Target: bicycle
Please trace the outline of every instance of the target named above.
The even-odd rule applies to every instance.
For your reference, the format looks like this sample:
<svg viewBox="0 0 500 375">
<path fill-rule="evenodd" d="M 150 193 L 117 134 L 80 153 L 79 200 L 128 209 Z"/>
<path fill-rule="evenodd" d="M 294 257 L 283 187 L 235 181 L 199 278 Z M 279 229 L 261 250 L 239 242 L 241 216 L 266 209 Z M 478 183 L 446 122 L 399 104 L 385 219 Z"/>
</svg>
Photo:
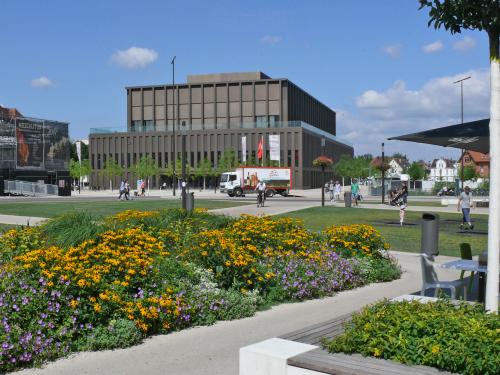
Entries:
<svg viewBox="0 0 500 375">
<path fill-rule="evenodd" d="M 262 192 L 258 192 L 257 199 L 257 205 L 258 209 L 260 207 L 264 207 L 264 193 Z"/>
</svg>

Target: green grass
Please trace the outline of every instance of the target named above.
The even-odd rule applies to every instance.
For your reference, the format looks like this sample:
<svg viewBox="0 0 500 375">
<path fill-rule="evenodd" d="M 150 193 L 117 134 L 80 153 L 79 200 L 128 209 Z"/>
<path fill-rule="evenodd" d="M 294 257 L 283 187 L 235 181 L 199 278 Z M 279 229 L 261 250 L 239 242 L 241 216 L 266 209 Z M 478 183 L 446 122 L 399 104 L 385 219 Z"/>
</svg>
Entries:
<svg viewBox="0 0 500 375">
<path fill-rule="evenodd" d="M 76 210 L 90 210 L 93 214 L 111 215 L 127 209 L 148 210 L 153 210 L 167 208 L 178 208 L 181 204 L 180 200 L 158 199 L 151 200 L 147 199 L 138 199 L 127 201 L 120 201 L 116 199 L 112 201 L 96 200 L 83 201 L 51 202 L 38 202 L 34 201 L 24 202 L 0 203 L 0 214 L 42 217 L 52 217 L 60 215 L 64 213 Z M 213 209 L 230 207 L 247 204 L 247 203 L 227 201 L 195 200 L 195 207 Z"/>
<path fill-rule="evenodd" d="M 349 209 L 336 207 L 318 207 L 295 211 L 281 216 L 304 219 L 305 226 L 311 230 L 319 231 L 331 225 L 358 224 L 370 224 L 377 228 L 381 233 L 386 241 L 390 243 L 392 250 L 411 252 L 420 252 L 420 238 L 421 234 L 420 223 L 422 212 L 406 212 L 406 224 L 415 224 L 399 227 L 399 210 L 384 210 L 353 208 Z M 460 242 L 469 242 L 475 255 L 482 253 L 487 247 L 487 235 L 477 235 L 457 233 L 462 216 L 458 213 L 439 213 L 440 220 L 439 243 L 439 250 L 441 255 L 460 256 L 459 246 Z M 475 225 L 474 231 L 487 231 L 487 215 L 472 214 L 472 218 Z M 456 223 L 445 220 L 458 220 Z M 386 222 L 392 222 L 397 225 L 390 225 Z"/>
</svg>

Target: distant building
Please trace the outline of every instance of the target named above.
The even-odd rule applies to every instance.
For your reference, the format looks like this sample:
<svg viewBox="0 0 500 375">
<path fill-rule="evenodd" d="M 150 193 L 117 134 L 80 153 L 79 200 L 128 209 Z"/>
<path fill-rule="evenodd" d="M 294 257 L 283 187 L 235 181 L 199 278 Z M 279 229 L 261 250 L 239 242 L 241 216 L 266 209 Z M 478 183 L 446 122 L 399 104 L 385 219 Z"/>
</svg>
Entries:
<svg viewBox="0 0 500 375">
<path fill-rule="evenodd" d="M 107 160 L 112 159 L 126 170 L 123 177 L 133 181 L 132 167 L 144 156 L 150 156 L 163 171 L 181 157 L 181 130 L 186 132 L 187 164 L 195 169 L 201 161 L 207 159 L 216 171 L 222 154 L 225 150 L 234 150 L 240 163 L 251 160 L 256 164 L 259 144 L 262 144 L 262 159 L 258 164 L 273 164 L 292 168 L 292 188 L 307 189 L 322 186 L 323 175 L 320 168 L 313 167 L 312 161 L 322 153 L 336 161 L 344 154 L 353 155 L 352 145 L 336 137 L 336 112 L 285 78 L 272 78 L 261 72 L 228 73 L 188 76 L 186 83 L 126 87 L 127 110 L 127 129 L 92 129 L 89 138 L 89 155 L 92 168 L 90 183 L 93 188 L 104 188 L 109 184 L 100 172 Z M 151 180 L 152 188 L 172 181 L 165 174 Z M 273 160 L 271 161 L 270 139 L 276 147 Z M 324 172 L 327 180 L 335 177 L 333 170 Z M 120 177 L 116 177 L 116 184 Z"/>
<path fill-rule="evenodd" d="M 69 168 L 70 146 L 68 131 L 68 123 L 56 121 L 25 117 L 15 108 L 0 107 L 0 181 L 7 180 L 18 180 L 35 182 L 40 181 L 57 185 L 61 188 L 66 188 L 69 183 Z"/>
<path fill-rule="evenodd" d="M 488 177 L 489 175 L 490 158 L 489 153 L 485 154 L 478 152 L 465 150 L 463 156 L 464 162 L 464 166 L 471 166 L 475 167 L 477 174 L 482 178 Z M 461 164 L 461 158 L 458 163 Z"/>
<path fill-rule="evenodd" d="M 444 181 L 445 182 L 454 182 L 458 177 L 457 165 L 454 161 L 450 159 L 441 158 L 439 159 L 434 159 L 431 164 L 429 170 L 430 170 L 428 180 L 436 182 Z"/>
</svg>

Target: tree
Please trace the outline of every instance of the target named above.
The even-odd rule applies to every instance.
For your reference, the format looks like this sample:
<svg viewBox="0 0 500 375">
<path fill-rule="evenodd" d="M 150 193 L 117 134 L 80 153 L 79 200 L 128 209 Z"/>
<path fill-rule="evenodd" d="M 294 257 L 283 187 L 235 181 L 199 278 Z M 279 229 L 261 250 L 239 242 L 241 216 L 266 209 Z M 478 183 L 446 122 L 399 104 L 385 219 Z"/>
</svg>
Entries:
<svg viewBox="0 0 500 375">
<path fill-rule="evenodd" d="M 70 175 L 73 179 L 78 180 L 78 184 L 80 185 L 80 182 L 82 177 L 90 175 L 91 171 L 91 167 L 90 163 L 88 159 L 84 159 L 81 163 L 72 159 L 70 160 L 69 169 Z"/>
<path fill-rule="evenodd" d="M 354 177 L 364 178 L 369 177 L 370 171 L 371 170 L 370 163 L 370 159 L 366 155 L 354 157 L 354 158 L 349 155 L 343 154 L 338 161 L 333 167 L 336 174 L 345 178 L 356 178 Z"/>
<path fill-rule="evenodd" d="M 114 177 L 122 176 L 123 172 L 123 168 L 116 162 L 111 158 L 108 158 L 104 164 L 103 169 L 98 173 L 104 177 L 109 179 L 110 187 L 110 188 L 113 192 L 113 186 L 112 181 Z"/>
<path fill-rule="evenodd" d="M 429 8 L 429 18 L 428 26 L 433 25 L 436 30 L 442 27 L 454 34 L 459 33 L 463 30 L 472 30 L 485 31 L 489 38 L 490 76 L 490 122 L 489 126 L 490 134 L 490 189 L 488 233 L 488 274 L 485 306 L 487 311 L 498 312 L 498 302 L 500 231 L 500 52 L 500 2 L 496 0 L 420 0 L 420 9 Z"/>
<path fill-rule="evenodd" d="M 79 161 L 77 154 L 76 147 L 76 142 L 72 142 L 70 145 L 70 159 L 74 160 L 75 161 Z M 82 161 L 85 159 L 89 159 L 88 149 L 88 145 L 82 142 L 81 143 L 81 157 Z"/>
<path fill-rule="evenodd" d="M 217 170 L 221 173 L 234 170 L 238 165 L 239 163 L 234 150 L 232 149 L 226 149 L 222 154 L 219 160 L 218 161 L 218 166 Z"/>
<path fill-rule="evenodd" d="M 417 162 L 413 162 L 409 167 L 407 171 L 410 177 L 414 182 L 414 189 L 415 187 L 415 181 L 424 179 L 426 174 L 425 170 L 422 164 Z"/>
<path fill-rule="evenodd" d="M 203 189 L 206 189 L 206 177 L 213 175 L 214 171 L 214 170 L 211 163 L 208 159 L 203 159 L 203 160 L 199 162 L 197 167 L 196 170 L 196 175 L 203 178 Z"/>
<path fill-rule="evenodd" d="M 463 180 L 466 181 L 475 181 L 479 176 L 475 167 L 476 166 L 470 165 L 466 165 L 468 166 L 464 166 L 463 173 Z M 461 178 L 462 174 L 461 166 L 459 166 L 458 169 L 458 177 Z"/>
<path fill-rule="evenodd" d="M 132 169 L 133 172 L 138 178 L 147 180 L 148 192 L 150 187 L 150 177 L 154 176 L 158 176 L 160 173 L 160 169 L 157 164 L 155 160 L 153 160 L 150 155 L 146 155 L 141 158 L 138 163 L 133 166 Z"/>
</svg>

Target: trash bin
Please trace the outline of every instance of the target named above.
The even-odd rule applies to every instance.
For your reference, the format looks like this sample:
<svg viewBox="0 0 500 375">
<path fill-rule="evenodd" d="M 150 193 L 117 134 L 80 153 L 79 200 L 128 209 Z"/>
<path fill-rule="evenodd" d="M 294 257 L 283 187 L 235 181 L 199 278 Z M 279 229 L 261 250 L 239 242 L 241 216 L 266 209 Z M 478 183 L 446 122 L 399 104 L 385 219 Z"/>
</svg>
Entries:
<svg viewBox="0 0 500 375">
<path fill-rule="evenodd" d="M 423 213 L 422 217 L 421 228 L 421 252 L 429 255 L 436 256 L 439 254 L 438 246 L 439 234 L 439 215 L 432 213 Z"/>
<path fill-rule="evenodd" d="M 344 197 L 345 207 L 351 207 L 352 203 L 352 193 L 350 192 L 344 192 Z"/>
<path fill-rule="evenodd" d="M 193 211 L 194 207 L 194 192 L 192 192 L 186 194 L 186 211 L 190 212 Z"/>
</svg>

